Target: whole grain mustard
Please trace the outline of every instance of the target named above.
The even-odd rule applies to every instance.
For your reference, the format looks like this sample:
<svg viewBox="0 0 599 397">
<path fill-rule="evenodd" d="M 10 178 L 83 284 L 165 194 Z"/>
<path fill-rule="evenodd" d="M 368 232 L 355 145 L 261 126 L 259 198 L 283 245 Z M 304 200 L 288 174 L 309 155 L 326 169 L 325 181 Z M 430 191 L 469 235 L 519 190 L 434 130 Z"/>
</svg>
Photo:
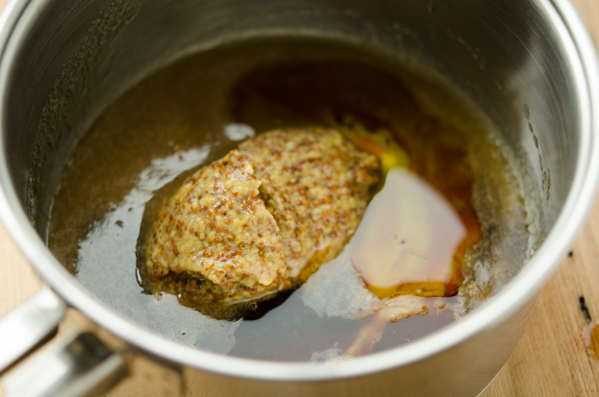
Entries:
<svg viewBox="0 0 599 397">
<path fill-rule="evenodd" d="M 183 298 L 207 301 L 234 302 L 260 298 L 289 287 L 289 280 L 308 277 L 322 263 L 337 256 L 356 229 L 371 196 L 371 189 L 379 180 L 380 167 L 378 157 L 358 150 L 337 131 L 319 128 L 274 130 L 259 135 L 246 141 L 222 159 L 202 168 L 188 178 L 164 204 L 156 216 L 145 247 L 146 273 L 157 290 L 180 294 Z"/>
</svg>

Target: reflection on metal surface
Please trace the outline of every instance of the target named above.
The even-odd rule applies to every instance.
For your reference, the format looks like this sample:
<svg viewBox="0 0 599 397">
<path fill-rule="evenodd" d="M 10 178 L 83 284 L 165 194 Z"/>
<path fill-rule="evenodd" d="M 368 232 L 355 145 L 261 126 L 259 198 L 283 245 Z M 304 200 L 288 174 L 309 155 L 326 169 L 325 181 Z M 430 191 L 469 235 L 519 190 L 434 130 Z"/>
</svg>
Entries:
<svg viewBox="0 0 599 397">
<path fill-rule="evenodd" d="M 108 390 L 128 374 L 126 362 L 123 356 L 112 351 L 92 333 L 81 333 L 67 343 L 46 353 L 12 375 L 6 382 L 6 389 L 7 397 L 31 397 L 54 396 L 67 397 L 96 396 Z"/>
<path fill-rule="evenodd" d="M 0 374 L 8 368 L 27 353 L 53 335 L 59 322 L 65 314 L 66 303 L 47 287 L 24 304 L 0 320 Z"/>
</svg>

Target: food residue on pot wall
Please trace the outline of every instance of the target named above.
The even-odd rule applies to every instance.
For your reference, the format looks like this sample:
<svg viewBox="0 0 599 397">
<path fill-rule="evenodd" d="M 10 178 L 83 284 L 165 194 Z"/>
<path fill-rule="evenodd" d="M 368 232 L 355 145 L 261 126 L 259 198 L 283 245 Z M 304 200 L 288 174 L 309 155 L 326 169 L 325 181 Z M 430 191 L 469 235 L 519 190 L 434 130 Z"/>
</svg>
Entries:
<svg viewBox="0 0 599 397">
<path fill-rule="evenodd" d="M 475 114 L 456 112 L 450 105 L 460 100 L 430 88 L 438 83 L 419 85 L 415 76 L 391 57 L 347 43 L 309 38 L 257 38 L 246 41 L 231 42 L 189 57 L 156 72 L 124 94 L 104 111 L 84 137 L 65 171 L 54 203 L 48 241 L 52 251 L 98 299 L 128 318 L 174 341 L 219 353 L 259 359 L 305 361 L 339 352 L 362 354 L 393 348 L 430 333 L 454 320 L 454 310 L 462 314 L 492 294 L 520 268 L 525 259 L 528 235 L 523 202 L 510 169 L 494 139 Z M 407 167 L 439 192 L 455 211 L 466 230 L 462 266 L 463 280 L 456 296 L 437 298 L 417 297 L 412 303 L 398 298 L 381 300 L 367 289 L 350 262 L 347 250 L 313 275 L 296 293 L 281 297 L 277 307 L 255 312 L 244 321 L 219 321 L 180 305 L 176 296 L 164 293 L 159 301 L 143 293 L 135 276 L 140 226 L 158 212 L 163 199 L 170 196 L 195 170 L 220 158 L 239 145 L 239 138 L 278 128 L 317 127 L 337 129 L 358 146 L 365 144 L 380 156 L 383 169 Z M 373 346 L 354 344 L 359 334 L 372 334 L 373 310 L 388 323 Z M 414 91 L 426 96 L 443 111 L 435 112 L 415 99 Z M 391 322 L 404 316 L 407 307 L 409 313 L 423 313 Z"/>
</svg>

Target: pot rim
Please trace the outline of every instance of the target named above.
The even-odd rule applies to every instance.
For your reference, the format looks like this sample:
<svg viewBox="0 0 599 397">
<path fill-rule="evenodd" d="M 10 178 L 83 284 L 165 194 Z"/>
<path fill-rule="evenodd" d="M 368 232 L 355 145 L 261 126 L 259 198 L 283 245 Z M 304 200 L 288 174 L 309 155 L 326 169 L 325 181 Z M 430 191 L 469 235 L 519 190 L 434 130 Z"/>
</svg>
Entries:
<svg viewBox="0 0 599 397">
<path fill-rule="evenodd" d="M 451 348 L 489 328 L 497 325 L 520 309 L 523 304 L 535 298 L 545 281 L 558 267 L 582 227 L 593 204 L 599 178 L 599 123 L 593 115 L 599 116 L 599 68 L 593 44 L 573 6 L 568 0 L 542 0 L 540 5 L 549 17 L 568 55 L 568 60 L 574 72 L 574 83 L 580 105 L 581 133 L 580 149 L 574 180 L 563 209 L 547 237 L 531 259 L 515 277 L 494 296 L 464 318 L 409 344 L 345 362 L 333 363 L 281 362 L 256 360 L 215 354 L 177 343 L 160 336 L 120 315 L 93 295 L 56 260 L 30 223 L 18 199 L 8 171 L 5 140 L 0 139 L 0 218 L 15 242 L 28 260 L 53 289 L 75 308 L 79 310 L 96 323 L 131 344 L 159 357 L 203 370 L 229 376 L 275 381 L 311 381 L 347 378 L 387 370 L 416 362 Z M 11 0 L 0 18 L 0 93 L 0 109 L 6 109 L 6 89 L 8 85 L 10 64 L 28 28 L 35 20 L 45 0 Z M 0 114 L 0 131 L 5 137 L 5 118 L 3 110 Z"/>
</svg>

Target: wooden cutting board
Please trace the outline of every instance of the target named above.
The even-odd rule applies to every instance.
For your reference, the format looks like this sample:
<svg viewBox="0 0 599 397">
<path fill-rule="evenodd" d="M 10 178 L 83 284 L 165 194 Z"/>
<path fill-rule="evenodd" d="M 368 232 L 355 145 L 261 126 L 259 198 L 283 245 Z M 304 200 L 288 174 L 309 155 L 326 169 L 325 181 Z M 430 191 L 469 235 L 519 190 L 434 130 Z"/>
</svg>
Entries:
<svg viewBox="0 0 599 397">
<path fill-rule="evenodd" d="M 599 199 L 597 201 L 587 223 L 572 250 L 572 256 L 566 259 L 541 292 L 529 324 L 516 350 L 502 371 L 484 393 L 483 397 L 518 396 L 599 396 L 599 360 L 591 349 L 585 347 L 583 334 L 587 321 L 579 299 L 584 298 L 585 305 L 593 322 L 599 321 Z M 0 313 L 1 317 L 41 289 L 43 283 L 17 249 L 0 224 Z M 599 0 L 573 0 L 595 43 L 599 45 Z M 152 395 L 142 381 L 130 380 L 123 383 L 106 395 L 111 397 Z M 89 326 L 89 322 L 74 310 L 70 310 L 55 341 L 76 329 Z M 6 376 L 0 378 L 0 397 L 5 396 L 1 385 Z M 8 0 L 0 0 L 0 9 L 4 7 Z"/>
</svg>

